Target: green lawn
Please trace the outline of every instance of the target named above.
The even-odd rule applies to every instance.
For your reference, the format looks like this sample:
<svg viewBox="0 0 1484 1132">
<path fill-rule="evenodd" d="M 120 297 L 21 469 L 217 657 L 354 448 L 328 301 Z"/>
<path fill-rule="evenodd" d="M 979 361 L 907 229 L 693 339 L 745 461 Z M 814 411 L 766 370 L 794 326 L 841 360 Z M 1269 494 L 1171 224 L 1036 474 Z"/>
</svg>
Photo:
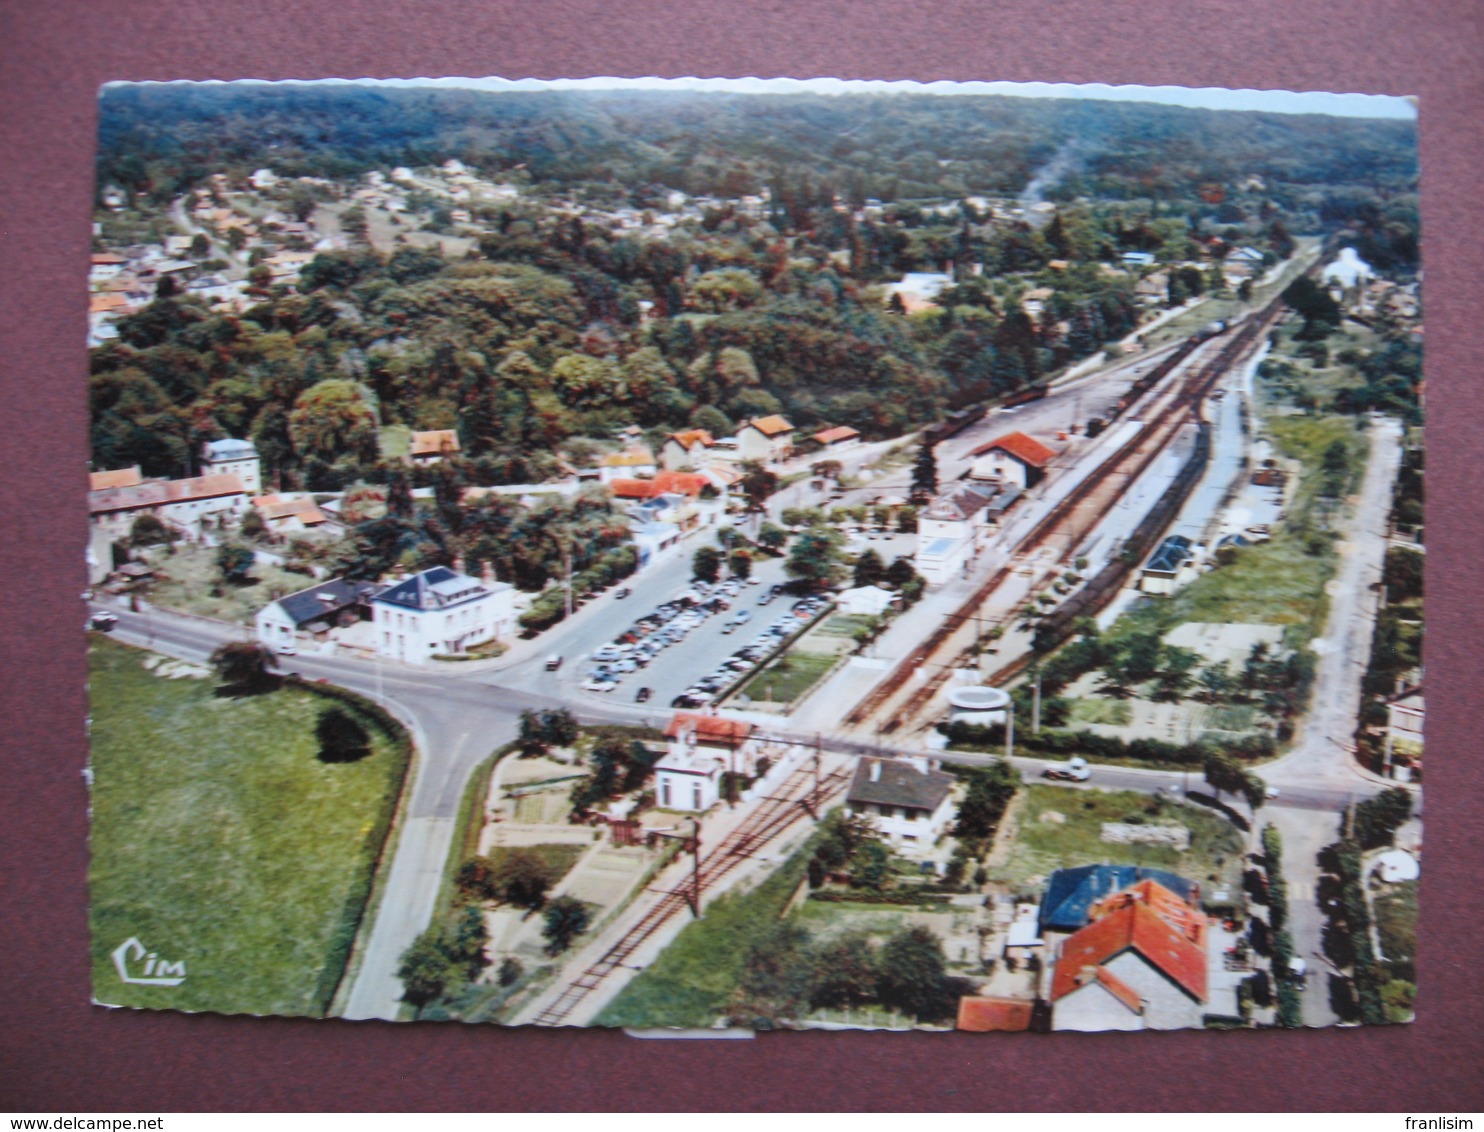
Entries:
<svg viewBox="0 0 1484 1132">
<path fill-rule="evenodd" d="M 756 673 L 739 691 L 757 702 L 791 703 L 813 687 L 836 662 L 837 655 L 802 651 L 793 648 Z"/>
<path fill-rule="evenodd" d="M 754 889 L 741 894 L 730 893 L 709 904 L 703 918 L 688 925 L 652 966 L 628 984 L 594 1021 L 601 1026 L 662 1027 L 708 1027 L 726 1010 L 750 948 L 775 926 L 804 875 L 814 845 L 812 840 Z"/>
<path fill-rule="evenodd" d="M 1414 880 L 1390 884 L 1380 884 L 1373 898 L 1374 913 L 1382 952 L 1394 970 L 1399 966 L 1409 973 L 1415 961 L 1417 940 L 1417 908 L 1418 882 Z"/>
<path fill-rule="evenodd" d="M 410 447 L 411 429 L 404 425 L 389 425 L 379 431 L 379 448 L 382 459 L 388 461 L 398 461 L 407 459 Z"/>
<path fill-rule="evenodd" d="M 346 959 L 406 766 L 398 739 L 381 733 L 371 721 L 373 753 L 356 763 L 329 764 L 319 761 L 313 727 L 329 700 L 307 690 L 289 687 L 241 700 L 215 697 L 213 680 L 154 677 L 141 664 L 150 655 L 93 634 L 90 650 L 92 805 L 90 884 L 95 998 L 109 1004 L 235 1013 L 318 1014 L 325 1008 Z M 123 984 L 109 954 L 132 936 L 163 960 L 185 962 L 186 979 L 174 988 Z"/>
<path fill-rule="evenodd" d="M 1132 709 L 1130 704 L 1125 701 L 1092 697 L 1084 697 L 1071 701 L 1069 719 L 1072 724 L 1102 724 L 1122 726 L 1129 724 L 1132 718 Z"/>
<path fill-rule="evenodd" d="M 1045 785 L 1023 787 L 1023 799 L 1016 811 L 1017 829 L 1007 860 L 988 869 L 991 881 L 1029 888 L 1035 876 L 1044 881 L 1055 869 L 1103 862 L 1140 865 L 1166 869 L 1208 887 L 1220 885 L 1234 886 L 1241 874 L 1242 836 L 1226 819 L 1193 805 L 1159 799 L 1134 791 L 1111 792 L 1070 789 Z M 1100 840 L 1103 822 L 1124 822 L 1133 819 L 1139 824 L 1184 824 L 1191 832 L 1191 847 L 1183 853 L 1167 846 L 1114 844 Z M 1045 813 L 1061 814 L 1063 821 L 1041 820 Z"/>
</svg>

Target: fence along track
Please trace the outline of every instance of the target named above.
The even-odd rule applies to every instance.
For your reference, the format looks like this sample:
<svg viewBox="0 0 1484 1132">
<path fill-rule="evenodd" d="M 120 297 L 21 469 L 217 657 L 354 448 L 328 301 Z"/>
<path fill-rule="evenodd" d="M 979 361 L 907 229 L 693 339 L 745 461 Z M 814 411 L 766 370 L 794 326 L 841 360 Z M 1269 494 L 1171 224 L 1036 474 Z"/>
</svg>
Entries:
<svg viewBox="0 0 1484 1132">
<path fill-rule="evenodd" d="M 821 776 L 816 796 L 813 771 L 802 768 L 793 772 L 744 822 L 717 843 L 712 852 L 701 860 L 699 886 L 702 894 L 742 864 L 754 852 L 798 819 L 800 810 L 812 802 L 824 803 L 846 787 L 852 772 L 842 768 Z M 534 1018 L 535 1025 L 560 1026 L 581 1002 L 675 915 L 688 907 L 688 881 L 679 888 L 665 893 L 628 932 Z"/>
<path fill-rule="evenodd" d="M 1217 381 L 1269 326 L 1283 306 L 1281 295 L 1243 323 L 1215 355 L 1183 380 L 1179 388 L 1157 405 L 1151 423 L 1054 506 L 1029 533 L 1018 549 L 1017 557 L 1038 549 L 1063 531 L 1077 510 L 1102 486 L 1116 476 L 1125 475 L 1130 483 L 1159 455 L 1180 426 Z M 942 646 L 970 620 L 1013 569 L 1013 560 L 989 578 L 915 650 L 846 718 L 847 724 L 859 724 L 880 709 Z M 949 666 L 943 666 L 926 680 L 877 731 L 892 732 L 914 716 L 936 695 L 949 676 Z M 1153 437 L 1160 437 L 1159 444 L 1148 444 Z"/>
</svg>

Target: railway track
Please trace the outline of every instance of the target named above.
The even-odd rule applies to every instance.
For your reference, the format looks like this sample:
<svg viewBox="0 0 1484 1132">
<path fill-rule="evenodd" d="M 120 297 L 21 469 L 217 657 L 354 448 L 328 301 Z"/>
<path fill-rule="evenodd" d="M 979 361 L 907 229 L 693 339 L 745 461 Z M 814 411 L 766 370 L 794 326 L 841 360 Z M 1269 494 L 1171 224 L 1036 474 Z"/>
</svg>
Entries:
<svg viewBox="0 0 1484 1132">
<path fill-rule="evenodd" d="M 845 789 L 853 772 L 843 767 L 816 778 L 815 770 L 802 768 L 789 775 L 774 794 L 768 796 L 747 819 L 718 842 L 700 862 L 698 888 L 703 895 L 804 814 L 817 815 L 823 806 Z M 691 885 L 665 892 L 622 937 L 533 1018 L 535 1025 L 562 1026 L 574 1010 L 591 994 L 600 988 L 605 980 L 676 915 L 690 907 Z"/>
<path fill-rule="evenodd" d="M 845 718 L 848 725 L 859 725 L 885 709 L 914 672 L 921 669 L 973 621 L 979 609 L 1013 572 L 1016 560 L 1051 545 L 1063 560 L 1084 538 L 1113 502 L 1158 458 L 1182 427 L 1194 420 L 1196 409 L 1214 385 L 1271 325 L 1284 306 L 1277 297 L 1260 312 L 1244 321 L 1210 358 L 1197 365 L 1172 388 L 1155 397 L 1149 407 L 1146 427 L 1046 513 L 1021 543 L 1015 558 L 994 573 Z M 954 664 L 942 663 L 877 727 L 878 733 L 891 733 L 920 714 L 946 682 Z"/>
</svg>

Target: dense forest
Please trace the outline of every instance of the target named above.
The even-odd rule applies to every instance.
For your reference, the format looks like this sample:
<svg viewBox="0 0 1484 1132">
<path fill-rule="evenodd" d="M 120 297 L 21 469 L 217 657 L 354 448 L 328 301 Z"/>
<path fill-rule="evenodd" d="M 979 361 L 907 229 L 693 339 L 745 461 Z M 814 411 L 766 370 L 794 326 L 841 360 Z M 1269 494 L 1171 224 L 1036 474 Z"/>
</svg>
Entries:
<svg viewBox="0 0 1484 1132">
<path fill-rule="evenodd" d="M 1136 328 L 1135 275 L 1118 268 L 1123 253 L 1140 250 L 1177 264 L 1168 300 L 1207 290 L 1231 294 L 1219 261 L 1229 247 L 1254 246 L 1276 263 L 1302 234 L 1351 243 L 1378 268 L 1403 278 L 1417 269 L 1415 126 L 1402 122 L 1192 110 L 1154 105 L 980 97 L 489 92 L 293 85 L 108 87 L 101 102 L 98 184 L 123 188 L 136 211 L 160 217 L 184 194 L 207 191 L 213 174 L 238 188 L 257 167 L 317 182 L 283 181 L 280 204 L 339 207 L 365 173 L 460 159 L 473 172 L 520 188 L 508 201 L 473 208 L 469 254 L 452 258 L 408 242 L 378 252 L 348 223 L 349 247 L 320 253 L 288 288 L 255 267 L 247 308 L 225 313 L 170 288 L 118 322 L 118 338 L 92 352 L 94 467 L 142 466 L 147 474 L 180 475 L 204 439 L 251 437 L 278 485 L 320 491 L 389 477 L 377 443 L 386 426 L 459 430 L 469 483 L 525 483 L 552 475 L 562 454 L 579 465 L 625 425 L 639 424 L 655 443 L 666 431 L 692 425 L 725 436 L 747 417 L 783 411 L 801 430 L 844 423 L 872 438 L 895 436 L 955 407 L 1016 390 Z M 600 219 L 618 208 L 659 212 L 674 189 L 704 202 L 666 231 L 621 231 Z M 946 272 L 953 282 L 931 308 L 909 313 L 881 288 L 911 271 Z M 437 200 L 415 200 L 404 230 L 446 231 L 449 213 Z M 986 196 L 1026 205 L 1049 200 L 1037 222 L 982 204 Z M 1034 316 L 1021 301 L 1035 287 L 1046 297 Z"/>
</svg>

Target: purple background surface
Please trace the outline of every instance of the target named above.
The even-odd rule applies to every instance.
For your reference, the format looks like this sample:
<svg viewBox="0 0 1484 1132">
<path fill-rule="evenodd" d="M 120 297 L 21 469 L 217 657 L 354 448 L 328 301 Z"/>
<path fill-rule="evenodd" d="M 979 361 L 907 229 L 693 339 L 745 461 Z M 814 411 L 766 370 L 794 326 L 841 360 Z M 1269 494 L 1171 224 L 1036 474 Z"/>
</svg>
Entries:
<svg viewBox="0 0 1484 1132">
<path fill-rule="evenodd" d="M 1470 386 L 1482 340 L 1472 309 L 1480 281 L 1484 23 L 1472 0 L 1242 0 L 1085 0 L 976 4 L 958 0 L 759 0 L 755 3 L 565 0 L 534 3 L 164 0 L 0 2 L 0 533 L 0 716 L 7 724 L 0 746 L 0 1110 L 445 1109 L 1455 1110 L 1484 1108 L 1484 941 L 1480 870 L 1479 611 L 1473 592 L 1484 547 L 1479 484 L 1484 451 L 1484 391 Z M 86 459 L 86 284 L 97 85 L 115 79 L 489 75 L 549 77 L 600 74 L 996 79 L 1332 90 L 1421 95 L 1429 426 L 1429 774 L 1418 1023 L 1368 1031 L 1114 1035 L 770 1034 L 750 1042 L 635 1043 L 617 1033 L 514 1031 L 446 1024 L 406 1026 L 114 1011 L 88 1005 L 84 655 L 80 629 Z"/>
</svg>

